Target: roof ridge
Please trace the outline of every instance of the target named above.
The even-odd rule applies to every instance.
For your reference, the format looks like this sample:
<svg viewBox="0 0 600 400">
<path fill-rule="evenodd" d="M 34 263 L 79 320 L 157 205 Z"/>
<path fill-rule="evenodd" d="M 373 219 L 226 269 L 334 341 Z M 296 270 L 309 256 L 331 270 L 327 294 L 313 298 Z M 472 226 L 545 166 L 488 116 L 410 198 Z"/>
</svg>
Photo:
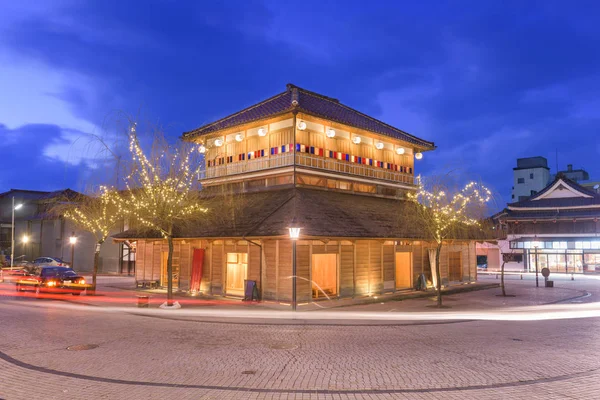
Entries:
<svg viewBox="0 0 600 400">
<path fill-rule="evenodd" d="M 315 95 L 313 96 L 317 97 L 337 103 L 337 104 L 341 104 L 339 100 L 335 98 L 323 95 L 316 92 L 305 89 L 293 84 L 289 83 L 286 86 L 290 89 L 296 88 L 297 89 L 308 94 Z"/>
<path fill-rule="evenodd" d="M 260 102 L 245 108 L 233 114 L 224 117 L 218 120 L 201 126 L 197 128 L 187 132 L 183 132 L 182 136 L 184 137 L 214 125 L 232 118 L 240 114 L 258 107 L 266 103 L 289 93 L 291 91 L 287 90 L 282 92 Z"/>
<path fill-rule="evenodd" d="M 353 108 L 342 103 L 338 100 L 321 95 L 317 93 L 302 89 L 303 88 L 297 88 L 300 90 L 310 95 L 315 95 L 326 100 L 334 102 L 339 105 L 370 120 L 383 125 L 402 134 L 406 135 L 418 141 L 431 144 L 433 147 L 435 142 L 430 142 L 419 138 L 411 134 L 393 126 L 386 123 L 380 120 L 363 113 Z M 302 103 L 298 106 L 302 109 Z"/>
</svg>

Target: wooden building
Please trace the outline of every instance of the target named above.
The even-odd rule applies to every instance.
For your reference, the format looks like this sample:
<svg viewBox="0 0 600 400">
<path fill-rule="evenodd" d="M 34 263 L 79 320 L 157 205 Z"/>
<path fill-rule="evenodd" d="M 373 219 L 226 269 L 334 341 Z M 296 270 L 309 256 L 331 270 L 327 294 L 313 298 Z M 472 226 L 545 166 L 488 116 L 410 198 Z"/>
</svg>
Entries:
<svg viewBox="0 0 600 400">
<path fill-rule="evenodd" d="M 192 268 L 194 257 L 202 257 L 201 292 L 214 295 L 242 296 L 244 292 L 244 280 L 256 281 L 261 299 L 288 302 L 292 296 L 292 270 L 296 263 L 297 301 L 309 301 L 326 297 L 347 297 L 382 293 L 413 288 L 420 273 L 431 276 L 429 252 L 436 246 L 424 240 L 419 224 L 411 210 L 415 205 L 403 199 L 408 191 L 414 191 L 415 163 L 435 145 L 343 105 L 339 101 L 289 84 L 284 92 L 220 120 L 183 134 L 183 139 L 199 143 L 205 155 L 205 168 L 199 177 L 211 216 L 194 228 L 176 232 L 174 262 L 174 279 L 176 287 L 183 291 L 199 289 Z M 131 231 L 115 236 L 116 240 L 128 239 L 137 241 L 136 274 L 139 281 L 151 280 L 166 284 L 166 242 L 158 237 L 138 237 Z M 440 264 L 444 284 L 472 282 L 476 279 L 475 241 L 465 238 L 444 245 Z M 300 227 L 294 260 L 290 227 Z"/>
<path fill-rule="evenodd" d="M 538 272 L 547 267 L 553 273 L 573 273 L 600 272 L 600 194 L 597 189 L 591 189 L 582 186 L 560 174 L 548 186 L 538 193 L 522 201 L 509 204 L 504 210 L 493 217 L 501 237 L 509 243 L 502 252 L 512 254 L 522 271 L 535 271 L 537 266 Z"/>
</svg>

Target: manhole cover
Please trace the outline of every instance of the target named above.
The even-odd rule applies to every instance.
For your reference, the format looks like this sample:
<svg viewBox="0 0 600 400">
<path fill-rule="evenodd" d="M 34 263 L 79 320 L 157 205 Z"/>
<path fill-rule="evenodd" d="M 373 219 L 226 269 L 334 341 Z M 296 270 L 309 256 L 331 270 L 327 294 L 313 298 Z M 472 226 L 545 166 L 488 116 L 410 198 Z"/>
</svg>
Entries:
<svg viewBox="0 0 600 400">
<path fill-rule="evenodd" d="M 81 344 L 79 345 L 75 345 L 67 347 L 67 350 L 72 351 L 78 351 L 95 349 L 95 348 L 99 347 L 98 345 L 94 344 Z"/>
<path fill-rule="evenodd" d="M 297 348 L 298 347 L 297 345 L 289 344 L 275 344 L 268 346 L 272 349 L 281 350 L 292 350 Z"/>
<path fill-rule="evenodd" d="M 256 371 L 252 370 L 246 370 L 248 371 L 243 371 L 242 374 L 252 375 L 256 374 Z"/>
</svg>

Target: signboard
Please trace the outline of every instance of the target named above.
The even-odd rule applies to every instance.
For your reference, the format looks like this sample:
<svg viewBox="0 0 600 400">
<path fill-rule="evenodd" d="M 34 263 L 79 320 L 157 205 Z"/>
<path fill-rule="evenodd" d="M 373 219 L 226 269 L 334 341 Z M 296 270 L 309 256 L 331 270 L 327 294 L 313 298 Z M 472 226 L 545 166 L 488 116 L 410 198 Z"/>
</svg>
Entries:
<svg viewBox="0 0 600 400">
<path fill-rule="evenodd" d="M 522 254 L 512 253 L 503 253 L 503 261 L 506 262 L 522 262 L 523 260 L 523 256 Z"/>
<path fill-rule="evenodd" d="M 258 289 L 256 283 L 256 281 L 252 280 L 245 280 L 245 288 L 244 301 L 258 301 Z"/>
</svg>

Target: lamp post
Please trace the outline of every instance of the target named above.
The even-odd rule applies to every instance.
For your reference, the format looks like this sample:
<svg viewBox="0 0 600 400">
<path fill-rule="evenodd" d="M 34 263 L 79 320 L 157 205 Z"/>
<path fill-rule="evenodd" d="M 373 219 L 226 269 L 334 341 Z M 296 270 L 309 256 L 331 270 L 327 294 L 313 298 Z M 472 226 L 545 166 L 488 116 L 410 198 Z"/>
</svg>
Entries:
<svg viewBox="0 0 600 400">
<path fill-rule="evenodd" d="M 299 237 L 301 228 L 297 224 L 295 216 L 289 229 L 289 235 L 292 242 L 292 256 L 293 260 L 292 265 L 292 311 L 296 311 L 297 307 L 296 279 L 296 272 L 297 268 L 296 263 L 296 244 Z"/>
<path fill-rule="evenodd" d="M 15 206 L 15 199 L 13 195 L 12 200 L 12 223 L 11 228 L 12 226 L 11 241 L 11 263 L 10 267 L 12 271 L 13 267 L 14 259 L 15 235 L 15 210 L 21 209 L 20 208 L 24 205 L 21 203 Z"/>
<path fill-rule="evenodd" d="M 71 268 L 74 269 L 74 248 L 77 241 L 77 237 L 73 234 L 75 233 L 73 231 L 72 234 L 70 238 L 69 239 L 70 245 L 71 243 Z"/>
<path fill-rule="evenodd" d="M 538 248 L 540 245 L 540 243 L 536 241 L 532 243 L 535 250 L 535 265 L 536 283 L 536 287 L 539 287 L 538 268 Z"/>
</svg>

